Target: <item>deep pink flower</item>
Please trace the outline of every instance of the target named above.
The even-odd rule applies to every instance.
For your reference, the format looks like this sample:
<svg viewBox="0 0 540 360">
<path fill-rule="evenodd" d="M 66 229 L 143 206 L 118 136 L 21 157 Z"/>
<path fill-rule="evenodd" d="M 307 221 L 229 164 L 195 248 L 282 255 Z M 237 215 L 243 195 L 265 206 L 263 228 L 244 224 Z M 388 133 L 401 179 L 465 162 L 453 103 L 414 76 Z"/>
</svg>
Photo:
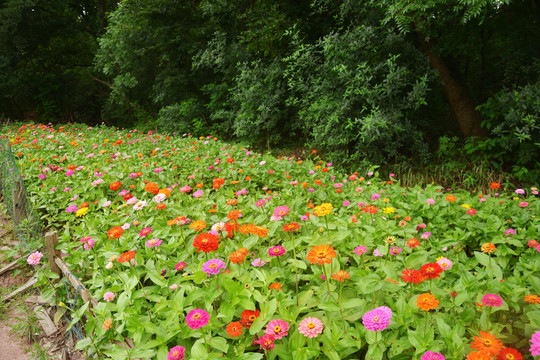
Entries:
<svg viewBox="0 0 540 360">
<path fill-rule="evenodd" d="M 502 298 L 498 295 L 494 294 L 485 294 L 481 300 L 481 304 L 482 302 L 483 306 L 500 307 L 502 306 L 503 302 Z"/>
<path fill-rule="evenodd" d="M 381 306 L 364 314 L 362 319 L 363 323 L 367 330 L 372 331 L 380 331 L 385 330 L 388 326 L 390 322 L 390 318 L 392 317 L 392 313 L 391 309 L 385 306 Z"/>
<path fill-rule="evenodd" d="M 261 337 L 257 340 L 254 342 L 261 346 L 261 349 L 265 350 L 265 353 L 267 349 L 272 349 L 275 347 L 274 342 L 275 338 L 273 335 L 269 334 L 265 334 L 265 335 Z"/>
<path fill-rule="evenodd" d="M 210 317 L 208 313 L 204 310 L 200 309 L 195 309 L 190 311 L 186 317 L 186 322 L 188 326 L 192 329 L 198 329 L 208 324 Z"/>
<path fill-rule="evenodd" d="M 186 349 L 182 346 L 176 346 L 172 348 L 171 348 L 168 354 L 167 359 L 168 360 L 184 360 L 185 356 L 185 351 Z"/>
<path fill-rule="evenodd" d="M 145 237 L 149 235 L 152 231 L 153 229 L 150 227 L 147 227 L 143 228 L 140 232 L 140 237 Z"/>
<path fill-rule="evenodd" d="M 440 353 L 433 352 L 431 351 L 427 351 L 426 353 L 422 355 L 421 360 L 445 360 L 445 357 Z"/>
<path fill-rule="evenodd" d="M 532 344 L 530 348 L 530 352 L 532 356 L 536 356 L 540 355 L 540 331 L 536 331 L 532 336 L 532 337 L 530 340 L 531 344 Z"/>
<path fill-rule="evenodd" d="M 286 253 L 286 251 L 284 247 L 280 246 L 273 246 L 275 247 L 271 247 L 268 251 L 268 254 L 272 257 L 280 256 Z"/>
</svg>

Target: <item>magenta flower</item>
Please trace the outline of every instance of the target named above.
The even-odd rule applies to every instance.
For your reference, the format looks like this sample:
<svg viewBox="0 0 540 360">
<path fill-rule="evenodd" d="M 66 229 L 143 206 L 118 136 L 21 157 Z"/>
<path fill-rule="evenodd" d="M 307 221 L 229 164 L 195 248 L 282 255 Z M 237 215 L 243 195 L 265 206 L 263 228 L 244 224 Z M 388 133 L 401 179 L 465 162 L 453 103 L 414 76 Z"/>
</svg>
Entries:
<svg viewBox="0 0 540 360">
<path fill-rule="evenodd" d="M 267 264 L 260 258 L 258 258 L 256 259 L 250 264 L 256 267 L 261 267 Z"/>
<path fill-rule="evenodd" d="M 172 348 L 171 348 L 168 354 L 167 359 L 168 360 L 184 360 L 185 356 L 185 353 L 186 349 L 182 346 L 176 346 Z"/>
<path fill-rule="evenodd" d="M 219 259 L 212 259 L 203 264 L 203 269 L 202 267 L 203 272 L 207 273 L 208 276 L 217 274 L 221 271 L 219 270 L 226 268 L 226 266 L 224 262 Z"/>
<path fill-rule="evenodd" d="M 431 352 L 433 351 L 428 351 L 422 355 L 421 360 L 445 360 L 445 358 L 441 353 Z"/>
<path fill-rule="evenodd" d="M 536 356 L 540 355 L 540 331 L 536 331 L 532 336 L 532 337 L 530 340 L 531 344 L 532 344 L 530 348 L 530 352 L 532 356 Z"/>
<path fill-rule="evenodd" d="M 266 200 L 265 199 L 261 199 L 257 201 L 256 204 L 257 207 L 262 207 L 266 202 Z"/>
<path fill-rule="evenodd" d="M 390 250 L 390 255 L 392 255 L 397 256 L 402 250 L 402 248 L 396 247 L 392 247 Z"/>
<path fill-rule="evenodd" d="M 503 303 L 503 302 L 502 298 L 498 295 L 494 294 L 485 294 L 481 300 L 481 303 L 485 306 L 497 307 L 501 307 Z"/>
<path fill-rule="evenodd" d="M 183 270 L 186 266 L 186 263 L 184 262 L 180 262 L 176 264 L 175 267 L 177 271 Z"/>
<path fill-rule="evenodd" d="M 193 195 L 196 199 L 197 198 L 203 197 L 201 196 L 205 193 L 201 190 L 196 191 Z"/>
<path fill-rule="evenodd" d="M 33 253 L 27 258 L 27 263 L 30 265 L 35 265 L 39 264 L 40 260 L 41 259 L 43 255 L 41 252 L 37 251 Z"/>
<path fill-rule="evenodd" d="M 288 322 L 285 321 L 281 319 L 276 319 L 269 322 L 264 332 L 268 335 L 273 335 L 275 339 L 280 339 L 288 335 L 287 331 L 288 331 L 290 327 Z"/>
<path fill-rule="evenodd" d="M 281 246 L 273 246 L 275 247 L 271 247 L 268 251 L 268 253 L 271 257 L 275 257 L 280 256 L 285 254 L 286 252 L 285 248 Z"/>
<path fill-rule="evenodd" d="M 354 249 L 354 253 L 359 256 L 360 256 L 365 253 L 366 253 L 367 249 L 367 247 L 365 246 L 358 246 Z"/>
<path fill-rule="evenodd" d="M 510 228 L 511 229 L 507 229 L 504 234 L 506 236 L 512 235 L 516 234 L 516 231 L 514 229 Z"/>
<path fill-rule="evenodd" d="M 365 313 L 362 318 L 362 321 L 366 329 L 370 331 L 381 331 L 385 330 L 388 326 L 390 322 L 391 316 L 392 318 L 392 313 L 391 309 L 385 306 L 382 306 L 375 309 Z"/>
<path fill-rule="evenodd" d="M 261 337 L 257 340 L 254 342 L 260 345 L 261 349 L 265 350 L 265 353 L 267 349 L 272 349 L 275 347 L 274 342 L 275 338 L 274 336 L 269 334 L 265 334 L 265 335 Z"/>
<path fill-rule="evenodd" d="M 316 337 L 323 332 L 323 323 L 319 319 L 311 317 L 308 317 L 301 322 L 298 329 L 300 333 L 304 335 L 306 337 L 312 338 Z"/>
<path fill-rule="evenodd" d="M 95 241 L 91 239 L 90 239 L 84 243 L 84 246 L 83 244 L 85 250 L 89 250 L 93 248 L 95 245 Z"/>
<path fill-rule="evenodd" d="M 75 212 L 79 210 L 76 204 L 72 204 L 67 207 L 65 211 L 69 213 L 71 212 Z"/>
<path fill-rule="evenodd" d="M 41 174 L 38 176 L 41 180 L 45 180 L 47 176 L 45 175 L 47 174 Z"/>
<path fill-rule="evenodd" d="M 208 324 L 210 317 L 208 313 L 204 310 L 200 309 L 195 309 L 190 311 L 186 317 L 186 322 L 188 326 L 192 329 L 198 329 Z"/>
<path fill-rule="evenodd" d="M 159 247 L 161 245 L 162 241 L 162 240 L 155 238 L 152 239 L 147 241 L 146 242 L 146 246 L 149 247 Z"/>
<path fill-rule="evenodd" d="M 371 197 L 371 200 L 376 200 L 380 198 L 380 195 L 378 193 L 374 193 Z"/>
<path fill-rule="evenodd" d="M 145 237 L 149 235 L 153 230 L 151 227 L 146 227 L 144 228 L 140 231 L 140 232 L 139 236 L 141 237 Z"/>
</svg>

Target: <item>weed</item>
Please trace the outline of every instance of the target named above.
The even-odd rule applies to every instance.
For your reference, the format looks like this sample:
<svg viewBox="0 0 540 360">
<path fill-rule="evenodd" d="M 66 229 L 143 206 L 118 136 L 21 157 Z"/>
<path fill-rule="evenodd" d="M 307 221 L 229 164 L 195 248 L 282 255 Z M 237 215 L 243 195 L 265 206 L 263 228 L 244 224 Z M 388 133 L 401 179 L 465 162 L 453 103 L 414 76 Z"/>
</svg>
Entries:
<svg viewBox="0 0 540 360">
<path fill-rule="evenodd" d="M 36 339 L 36 335 L 39 336 L 42 331 L 37 314 L 24 304 L 19 305 L 19 313 L 26 314 L 21 317 L 15 316 L 15 319 L 19 321 L 12 326 L 11 332 L 17 334 L 17 336 L 30 342 L 34 341 Z"/>
<path fill-rule="evenodd" d="M 33 349 L 31 351 L 31 358 L 34 360 L 49 360 L 50 358 L 48 352 L 52 345 L 52 344 L 47 345 L 49 346 L 41 346 L 39 342 L 35 342 L 33 345 Z"/>
</svg>

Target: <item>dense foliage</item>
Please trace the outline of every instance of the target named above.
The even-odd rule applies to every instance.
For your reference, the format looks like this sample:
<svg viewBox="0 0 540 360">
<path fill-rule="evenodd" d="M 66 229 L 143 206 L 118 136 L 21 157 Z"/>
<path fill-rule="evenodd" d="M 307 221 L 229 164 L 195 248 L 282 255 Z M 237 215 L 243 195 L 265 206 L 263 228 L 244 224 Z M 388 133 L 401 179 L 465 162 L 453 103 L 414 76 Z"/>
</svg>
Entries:
<svg viewBox="0 0 540 360">
<path fill-rule="evenodd" d="M 404 188 L 397 177 L 368 168 L 347 176 L 316 156 L 305 161 L 258 154 L 240 146 L 225 143 L 213 136 L 197 138 L 189 136 L 162 136 L 101 126 L 94 128 L 83 126 L 58 127 L 28 124 L 4 129 L 0 137 L 11 144 L 31 199 L 49 227 L 65 228 L 59 246 L 66 262 L 100 302 L 86 322 L 86 338 L 77 345 L 98 358 L 215 359 L 391 359 L 530 359 L 540 354 L 540 262 L 538 189 L 501 188 L 501 184 L 492 182 L 489 193 L 477 194 L 435 186 Z M 56 296 L 54 302 L 62 301 L 62 284 L 44 290 L 43 297 Z M 56 274 L 46 270 L 39 273 L 40 285 Z M 134 339 L 135 348 L 123 348 L 124 336 Z M 41 253 L 29 255 L 28 263 L 39 264 Z M 77 322 L 88 304 L 72 315 Z"/>
<path fill-rule="evenodd" d="M 363 164 L 435 164 L 445 169 L 457 161 L 479 168 L 510 172 L 519 180 L 531 183 L 538 177 L 540 77 L 540 6 L 537 1 L 438 0 L 420 1 L 299 0 L 295 2 L 279 0 L 198 1 L 182 2 L 170 0 L 68 1 L 0 0 L 0 112 L 13 118 L 32 117 L 46 122 L 61 118 L 96 124 L 104 121 L 117 126 L 196 134 L 216 133 L 267 149 L 290 143 L 316 149 L 335 159 L 336 165 L 350 168 Z M 439 139 L 455 138 L 464 151 L 438 159 Z"/>
</svg>

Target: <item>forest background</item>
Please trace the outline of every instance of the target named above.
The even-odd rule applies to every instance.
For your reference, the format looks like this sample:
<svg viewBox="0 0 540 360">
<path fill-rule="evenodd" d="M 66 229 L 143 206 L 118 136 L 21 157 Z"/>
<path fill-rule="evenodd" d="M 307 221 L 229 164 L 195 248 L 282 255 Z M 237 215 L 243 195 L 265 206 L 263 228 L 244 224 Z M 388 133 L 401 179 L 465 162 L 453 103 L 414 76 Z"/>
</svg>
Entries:
<svg viewBox="0 0 540 360">
<path fill-rule="evenodd" d="M 166 0 L 0 0 L 0 112 L 4 120 L 30 120 L 47 123 L 83 122 L 90 125 L 104 122 L 110 125 L 181 134 L 214 135 L 278 153 L 309 156 L 315 148 L 326 159 L 351 172 L 376 163 L 409 181 L 479 189 L 494 181 L 533 184 L 540 176 L 540 0 L 493 0 L 196 0 L 188 1 Z"/>
</svg>

